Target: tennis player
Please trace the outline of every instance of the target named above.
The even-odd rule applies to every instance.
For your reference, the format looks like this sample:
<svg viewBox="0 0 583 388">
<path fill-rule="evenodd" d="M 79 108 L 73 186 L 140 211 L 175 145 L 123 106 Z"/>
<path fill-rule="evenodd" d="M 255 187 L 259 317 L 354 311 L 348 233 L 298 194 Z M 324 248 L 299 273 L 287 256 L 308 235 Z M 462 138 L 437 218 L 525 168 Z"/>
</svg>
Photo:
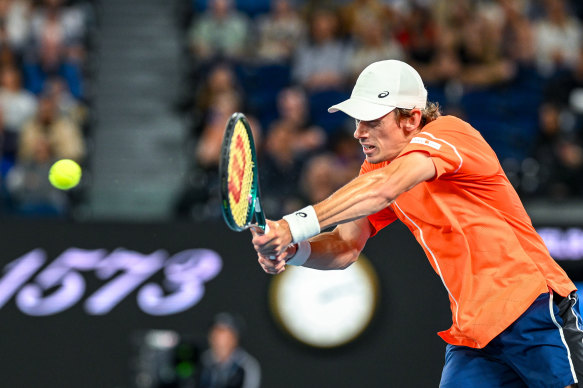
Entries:
<svg viewBox="0 0 583 388">
<path fill-rule="evenodd" d="M 437 104 L 427 103 L 427 92 L 418 73 L 405 62 L 387 60 L 370 64 L 359 76 L 349 99 L 329 108 L 329 112 L 342 111 L 357 120 L 354 136 L 361 144 L 365 157 L 359 176 L 321 202 L 285 216 L 279 221 L 268 220 L 269 231 L 265 235 L 253 230 L 253 244 L 264 272 L 277 275 L 288 265 L 299 265 L 324 270 L 346 268 L 357 259 L 367 240 L 398 218 L 408 227 L 424 250 L 432 267 L 440 277 L 449 295 L 453 323 L 449 329 L 438 334 L 447 342 L 445 364 L 441 379 L 441 387 L 557 387 L 574 386 L 583 379 L 583 340 L 575 286 L 550 255 L 542 240 L 535 230 L 517 194 L 505 175 L 493 150 L 471 125 L 454 116 L 441 116 Z M 335 225 L 331 232 L 319 232 Z"/>
</svg>

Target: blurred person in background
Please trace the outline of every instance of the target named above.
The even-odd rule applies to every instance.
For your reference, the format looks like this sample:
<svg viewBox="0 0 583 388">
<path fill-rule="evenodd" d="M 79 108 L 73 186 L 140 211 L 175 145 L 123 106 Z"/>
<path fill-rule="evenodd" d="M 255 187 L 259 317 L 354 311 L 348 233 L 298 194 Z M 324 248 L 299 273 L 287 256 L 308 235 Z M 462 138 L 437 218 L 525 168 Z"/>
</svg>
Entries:
<svg viewBox="0 0 583 388">
<path fill-rule="evenodd" d="M 35 115 L 38 103 L 35 95 L 23 88 L 20 71 L 17 67 L 8 65 L 0 68 L 0 106 L 3 112 L 5 135 L 4 133 L 3 156 L 14 159 L 16 153 L 18 140 L 21 131 L 25 123 Z"/>
<path fill-rule="evenodd" d="M 192 217 L 199 219 L 216 218 L 220 217 L 219 190 L 219 183 L 218 170 L 222 141 L 226 124 L 233 113 L 243 110 L 241 96 L 233 90 L 228 90 L 213 95 L 209 101 L 209 106 L 201 126 L 201 131 L 194 144 L 190 143 L 192 147 L 192 162 L 185 186 L 179 194 L 174 204 L 174 214 L 179 217 Z M 261 149 L 261 127 L 255 118 L 249 114 L 247 118 L 253 131 L 254 139 L 259 153 Z"/>
<path fill-rule="evenodd" d="M 329 196 L 335 191 L 352 179 L 359 173 L 362 162 L 361 148 L 347 132 L 343 131 L 339 131 L 331 140 L 330 145 L 327 150 L 311 155 L 304 163 L 299 181 L 300 183 L 300 197 L 303 203 L 295 208 L 309 204 L 320 202 Z"/>
<path fill-rule="evenodd" d="M 31 153 L 28 158 L 17 161 L 7 174 L 6 181 L 10 211 L 20 215 L 39 216 L 62 216 L 67 213 L 69 206 L 69 199 L 66 192 L 53 188 L 48 179 L 49 171 L 52 164 L 56 159 L 48 139 L 39 139 L 29 146 Z"/>
<path fill-rule="evenodd" d="M 456 3 L 451 6 L 451 10 L 458 10 L 459 16 L 455 13 L 451 16 L 442 16 L 441 20 L 437 20 L 438 11 L 433 13 L 431 9 L 418 4 L 413 5 L 409 13 L 402 13 L 402 21 L 397 27 L 396 38 L 405 50 L 407 61 L 415 67 L 428 85 L 443 87 L 453 80 L 458 81 L 463 66 L 459 57 L 460 34 L 459 29 L 460 24 L 465 18 L 466 8 Z M 439 0 L 434 6 L 439 9 Z"/>
<path fill-rule="evenodd" d="M 325 147 L 327 142 L 327 136 L 324 130 L 313 123 L 310 113 L 310 108 L 308 98 L 305 91 L 300 86 L 291 86 L 281 90 L 277 96 L 277 116 L 276 120 L 284 121 L 295 128 L 296 132 L 294 143 L 295 152 L 301 154 L 316 151 Z"/>
<path fill-rule="evenodd" d="M 303 203 L 316 203 L 325 199 L 345 183 L 343 174 L 339 173 L 337 159 L 333 153 L 326 152 L 315 155 L 306 161 L 299 180 Z"/>
<path fill-rule="evenodd" d="M 535 65 L 536 47 L 534 26 L 532 22 L 528 17 L 528 13 L 527 2 L 519 0 L 499 0 L 500 14 L 498 17 L 502 20 L 501 25 L 503 39 L 501 43 L 503 55 L 512 60 L 518 65 L 522 67 L 530 68 Z"/>
<path fill-rule="evenodd" d="M 267 132 L 261 156 L 260 165 L 262 205 L 266 214 L 276 214 L 281 216 L 296 208 L 299 204 L 296 181 L 299 179 L 305 153 L 298 151 L 298 128 L 288 121 L 281 120 L 272 122 Z"/>
<path fill-rule="evenodd" d="M 58 107 L 57 102 L 52 95 L 42 95 L 39 100 L 38 112 L 35 117 L 28 121 L 23 127 L 19 141 L 17 159 L 18 163 L 24 163 L 36 160 L 36 153 L 39 148 L 39 144 L 46 144 L 49 148 L 51 157 L 55 160 L 67 158 L 83 163 L 86 152 L 85 144 L 81 130 L 77 124 L 68 117 L 60 113 Z"/>
<path fill-rule="evenodd" d="M 329 148 L 335 156 L 336 162 L 336 167 L 339 181 L 342 185 L 346 183 L 359 173 L 362 162 L 362 151 L 360 145 L 354 141 L 354 139 L 351 133 L 352 127 L 340 130 L 331 138 Z"/>
<path fill-rule="evenodd" d="M 502 45 L 503 37 L 500 23 L 491 19 L 486 13 L 475 12 L 470 17 L 463 25 L 461 36 L 459 51 L 459 55 L 462 66 L 462 70 L 459 76 L 462 83 L 469 87 L 478 87 L 482 88 L 504 83 L 510 80 L 514 77 L 516 69 L 514 63 L 506 58 L 502 54 Z"/>
<path fill-rule="evenodd" d="M 539 164 L 539 188 L 538 193 L 555 200 L 581 197 L 583 193 L 583 146 L 580 135 L 566 127 L 564 121 L 565 116 L 561 116 L 561 111 L 559 107 L 548 103 L 542 105 L 539 109 L 539 132 L 536 139 L 533 155 Z"/>
<path fill-rule="evenodd" d="M 232 94 L 241 100 L 244 93 L 234 72 L 233 66 L 227 62 L 220 61 L 209 68 L 206 75 L 200 84 L 196 85 L 190 111 L 192 122 L 191 134 L 198 137 L 201 133 L 203 124 L 214 109 L 212 105 L 217 96 L 221 94 Z"/>
<path fill-rule="evenodd" d="M 59 76 L 48 78 L 45 83 L 44 94 L 49 95 L 55 100 L 59 113 L 64 116 L 68 117 L 76 123 L 82 130 L 85 135 L 85 130 L 89 113 L 88 107 L 81 101 L 75 98 L 74 97 L 69 90 L 65 81 Z"/>
<path fill-rule="evenodd" d="M 494 11 L 489 7 L 482 7 L 464 0 L 458 0 L 453 2 L 437 2 L 435 6 L 437 10 L 434 14 L 435 22 L 435 30 L 428 27 L 426 34 L 430 38 L 432 31 L 438 34 L 433 44 L 434 50 L 430 49 L 427 44 L 423 44 L 412 56 L 412 63 L 419 67 L 419 72 L 428 84 L 443 84 L 454 83 L 464 88 L 473 89 L 478 88 L 483 89 L 508 82 L 514 77 L 516 71 L 514 62 L 505 57 L 502 49 L 503 37 L 502 30 L 503 23 L 497 18 L 501 11 Z M 418 15 L 416 19 L 423 20 L 429 19 L 425 10 L 417 10 Z M 427 21 L 423 23 L 415 23 L 421 25 L 432 25 Z"/>
<path fill-rule="evenodd" d="M 375 14 L 367 14 L 361 16 L 356 20 L 352 36 L 353 40 L 348 65 L 350 73 L 350 79 L 355 80 L 363 69 L 369 64 L 376 61 L 386 59 L 396 59 L 403 60 L 405 54 L 399 42 L 393 38 L 390 28 L 387 24 L 385 19 Z"/>
<path fill-rule="evenodd" d="M 66 80 L 69 89 L 75 98 L 80 99 L 84 98 L 83 85 L 83 67 L 86 53 L 84 45 L 85 33 L 85 25 L 84 14 L 79 10 L 71 7 L 67 7 L 63 4 L 63 0 L 44 0 L 42 5 L 33 10 L 31 22 L 31 39 L 25 53 L 24 58 L 25 87 L 37 95 L 44 90 L 45 81 L 52 76 L 59 76 Z"/>
<path fill-rule="evenodd" d="M 569 69 L 574 67 L 578 59 L 579 50 L 583 43 L 583 32 L 581 23 L 567 8 L 567 3 L 563 0 L 544 0 L 545 15 L 535 23 L 536 60 L 540 73 L 545 76 L 550 76 L 559 70 L 566 68 Z"/>
<path fill-rule="evenodd" d="M 9 48 L 15 53 L 17 57 L 21 56 L 30 33 L 29 27 L 29 23 L 31 3 L 27 0 L 0 0 L 0 44 Z"/>
<path fill-rule="evenodd" d="M 24 124 L 19 140 L 17 158 L 14 166 L 7 175 L 7 187 L 12 209 L 21 215 L 60 216 L 67 214 L 70 203 L 68 195 L 63 191 L 58 190 L 51 186 L 47 178 L 51 165 L 57 160 L 67 158 L 83 163 L 86 151 L 83 136 L 81 130 L 76 123 L 67 116 L 60 113 L 56 101 L 52 95 L 44 95 L 40 97 L 37 115 Z"/>
<path fill-rule="evenodd" d="M 256 59 L 262 63 L 289 63 L 297 45 L 301 41 L 305 38 L 306 28 L 306 24 L 304 20 L 300 15 L 295 6 L 295 0 L 272 0 L 271 5 L 270 12 L 259 16 L 257 21 L 258 46 L 256 49 Z"/>
<path fill-rule="evenodd" d="M 349 50 L 340 35 L 339 22 L 337 10 L 329 8 L 318 8 L 309 16 L 308 23 L 309 35 L 307 39 L 299 44 L 294 54 L 292 65 L 292 74 L 293 80 L 305 88 L 309 93 L 322 90 L 341 89 L 345 87 L 348 68 Z"/>
<path fill-rule="evenodd" d="M 189 44 L 194 60 L 207 63 L 219 59 L 227 59 L 232 60 L 240 58 L 246 53 L 248 41 L 249 28 L 249 20 L 246 15 L 236 10 L 233 0 L 210 0 L 208 9 L 202 14 L 194 18 L 189 28 L 188 36 Z"/>
<path fill-rule="evenodd" d="M 199 380 L 195 388 L 259 388 L 261 384 L 261 368 L 259 362 L 241 347 L 241 339 L 244 324 L 241 318 L 233 314 L 224 312 L 217 314 L 214 318 L 208 333 L 208 339 L 209 349 L 202 354 L 200 360 Z"/>
<path fill-rule="evenodd" d="M 430 63 L 438 50 L 438 31 L 436 23 L 430 9 L 417 4 L 412 4 L 410 12 L 398 14 L 400 22 L 395 24 L 395 35 L 397 40 L 406 52 L 409 61 L 418 65 L 424 64 L 426 65 Z"/>
<path fill-rule="evenodd" d="M 573 130 L 583 132 L 583 45 L 579 50 L 577 62 L 573 68 L 560 72 L 546 81 L 543 92 L 543 101 L 554 105 L 558 107 L 563 115 L 572 119 Z"/>
<path fill-rule="evenodd" d="M 367 20 L 374 18 L 378 20 L 383 20 L 385 24 L 390 26 L 394 23 L 396 16 L 396 12 L 384 2 L 379 0 L 351 0 L 340 7 L 339 12 L 341 20 L 343 33 L 347 34 L 354 37 L 362 33 L 361 29 L 363 25 L 366 25 Z"/>
</svg>

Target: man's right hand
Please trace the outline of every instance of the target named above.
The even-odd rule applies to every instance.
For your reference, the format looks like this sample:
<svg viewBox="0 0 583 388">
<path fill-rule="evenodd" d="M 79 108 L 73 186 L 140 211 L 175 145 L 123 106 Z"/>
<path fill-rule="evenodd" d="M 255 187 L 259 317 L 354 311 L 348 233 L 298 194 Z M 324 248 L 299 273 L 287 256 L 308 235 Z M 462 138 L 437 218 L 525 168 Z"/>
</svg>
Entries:
<svg viewBox="0 0 583 388">
<path fill-rule="evenodd" d="M 269 257 L 258 254 L 258 261 L 260 265 L 265 272 L 269 274 L 276 275 L 284 271 L 287 260 L 289 260 L 295 255 L 297 248 L 297 244 L 291 244 L 283 253 L 273 259 L 269 258 Z"/>
</svg>

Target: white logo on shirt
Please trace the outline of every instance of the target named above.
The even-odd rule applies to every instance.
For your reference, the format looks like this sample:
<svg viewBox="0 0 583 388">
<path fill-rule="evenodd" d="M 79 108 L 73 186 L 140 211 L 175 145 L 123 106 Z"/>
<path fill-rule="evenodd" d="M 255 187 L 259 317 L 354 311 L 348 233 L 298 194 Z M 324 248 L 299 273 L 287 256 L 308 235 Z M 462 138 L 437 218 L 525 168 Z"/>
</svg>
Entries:
<svg viewBox="0 0 583 388">
<path fill-rule="evenodd" d="M 437 150 L 439 150 L 441 148 L 441 144 L 438 143 L 421 137 L 414 137 L 411 141 L 411 143 L 413 143 L 425 145 L 433 148 Z"/>
</svg>

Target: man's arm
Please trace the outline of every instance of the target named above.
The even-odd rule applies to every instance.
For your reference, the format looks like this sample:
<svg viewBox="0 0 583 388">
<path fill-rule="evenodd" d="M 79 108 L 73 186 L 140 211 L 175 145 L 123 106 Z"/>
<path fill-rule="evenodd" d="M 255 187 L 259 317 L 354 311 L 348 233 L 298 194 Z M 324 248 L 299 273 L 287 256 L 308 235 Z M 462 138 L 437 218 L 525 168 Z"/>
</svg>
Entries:
<svg viewBox="0 0 583 388">
<path fill-rule="evenodd" d="M 385 167 L 360 176 L 356 178 L 341 188 L 325 200 L 314 206 L 318 221 L 321 229 L 353 221 L 382 210 L 395 200 L 399 195 L 420 183 L 434 177 L 436 172 L 433 162 L 427 154 L 420 152 L 412 152 L 394 161 Z M 289 245 L 292 241 L 292 236 L 287 221 L 282 219 L 276 222 L 268 221 L 270 232 L 264 235 L 254 234 L 253 244 L 260 256 L 289 255 Z M 317 238 L 312 239 L 316 244 L 316 252 L 310 256 L 309 266 L 314 266 L 312 257 L 331 258 L 323 252 L 324 248 L 330 249 L 335 247 L 334 242 L 326 240 L 326 234 L 322 234 L 322 241 Z M 342 228 L 338 231 L 346 230 Z"/>
<path fill-rule="evenodd" d="M 356 261 L 371 234 L 371 226 L 367 218 L 364 218 L 337 226 L 333 231 L 321 234 L 309 240 L 311 245 L 311 253 L 309 258 L 302 266 L 318 269 L 342 269 L 346 268 Z"/>
<path fill-rule="evenodd" d="M 321 229 L 373 214 L 387 207 L 402 193 L 409 190 L 418 184 L 434 177 L 436 172 L 433 162 L 427 154 L 420 152 L 413 152 L 393 161 L 387 166 L 359 176 L 338 190 L 325 200 L 314 206 Z"/>
<path fill-rule="evenodd" d="M 356 261 L 366 242 L 370 236 L 372 231 L 371 226 L 367 218 L 357 220 L 339 225 L 332 231 L 320 234 L 310 239 L 311 252 L 307 260 L 302 266 L 322 270 L 342 269 L 346 268 Z M 268 257 L 260 255 L 258 261 L 265 271 L 272 274 L 277 274 L 283 272 L 286 261 L 293 258 L 296 253 L 297 245 L 292 245 L 285 252 L 274 260 Z"/>
</svg>

